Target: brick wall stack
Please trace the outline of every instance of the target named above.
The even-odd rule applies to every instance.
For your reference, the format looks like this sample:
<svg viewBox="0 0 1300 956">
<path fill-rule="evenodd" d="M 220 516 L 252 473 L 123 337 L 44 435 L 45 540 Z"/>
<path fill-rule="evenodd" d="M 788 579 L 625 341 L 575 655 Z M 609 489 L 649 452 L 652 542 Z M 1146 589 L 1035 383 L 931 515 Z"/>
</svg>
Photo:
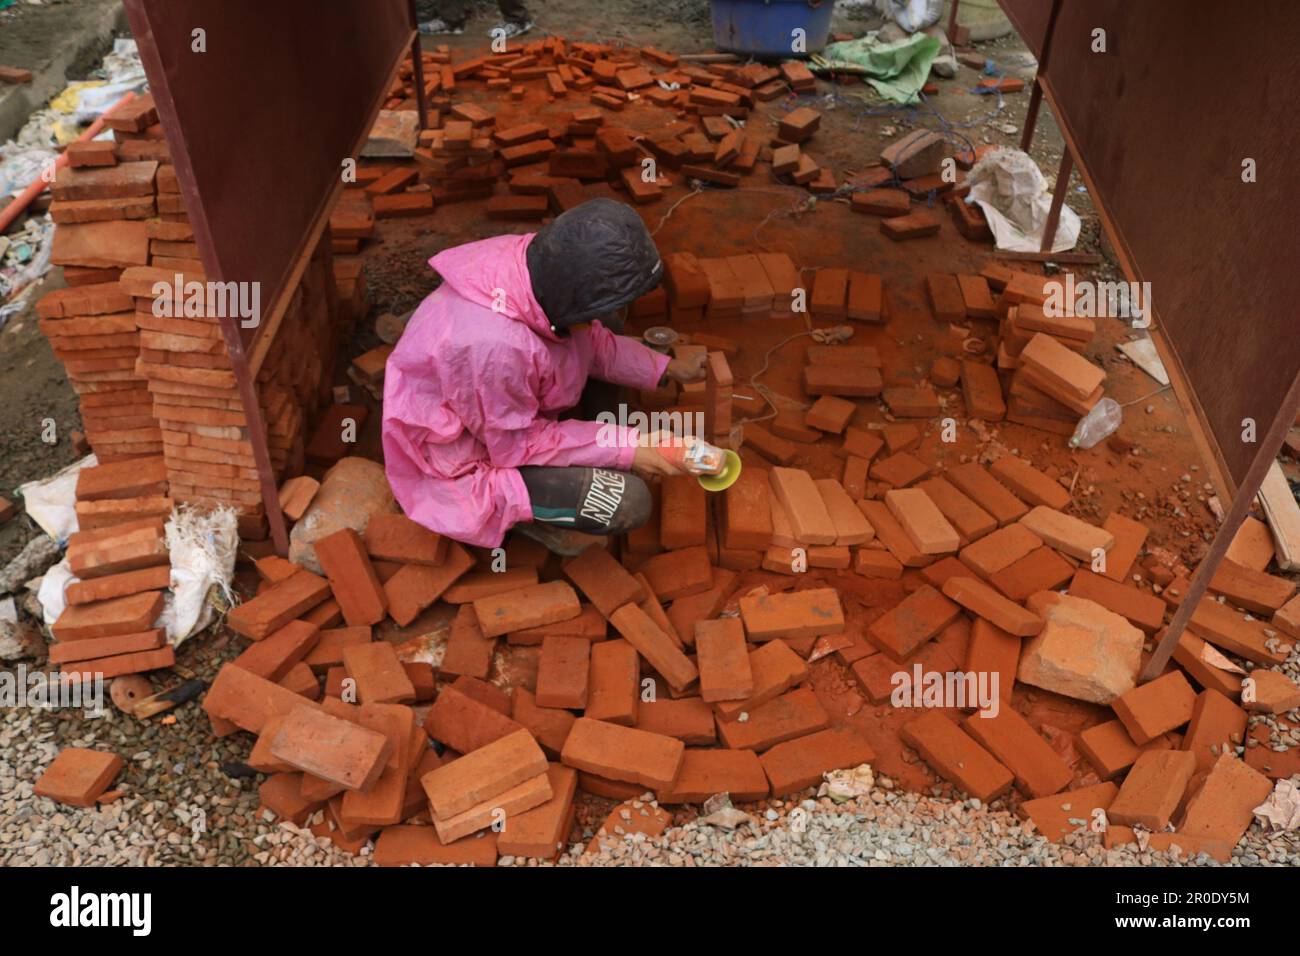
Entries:
<svg viewBox="0 0 1300 956">
<path fill-rule="evenodd" d="M 106 117 L 115 142 L 82 144 L 70 150 L 70 166 L 59 173 L 51 212 L 56 223 L 53 262 L 63 267 L 70 288 L 45 295 L 37 305 L 43 328 L 80 397 L 87 439 L 103 464 L 162 454 L 172 500 L 203 506 L 230 505 L 239 510 L 241 536 L 254 540 L 266 535 L 260 484 L 242 405 L 218 318 L 206 308 L 187 311 L 188 283 L 207 281 L 152 98 L 144 95 Z M 332 263 L 329 233 L 314 252 L 257 371 L 256 384 L 276 481 L 302 471 L 307 424 L 328 396 L 339 338 L 364 308 L 365 284 L 358 263 Z M 170 314 L 158 314 L 157 283 L 169 286 Z M 269 321 L 272 303 L 261 300 L 262 321 Z M 345 287 L 340 298 L 336 275 Z"/>
</svg>

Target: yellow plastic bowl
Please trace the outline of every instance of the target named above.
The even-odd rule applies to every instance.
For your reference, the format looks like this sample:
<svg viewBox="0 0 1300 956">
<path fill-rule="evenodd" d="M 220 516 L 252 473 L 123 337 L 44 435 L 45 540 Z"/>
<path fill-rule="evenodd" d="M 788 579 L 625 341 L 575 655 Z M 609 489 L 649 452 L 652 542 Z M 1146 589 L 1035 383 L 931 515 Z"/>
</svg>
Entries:
<svg viewBox="0 0 1300 956">
<path fill-rule="evenodd" d="M 742 462 L 738 454 L 731 450 L 725 450 L 725 460 L 723 470 L 718 475 L 702 475 L 697 478 L 698 482 L 707 492 L 720 492 L 731 486 L 740 476 L 742 469 Z"/>
</svg>

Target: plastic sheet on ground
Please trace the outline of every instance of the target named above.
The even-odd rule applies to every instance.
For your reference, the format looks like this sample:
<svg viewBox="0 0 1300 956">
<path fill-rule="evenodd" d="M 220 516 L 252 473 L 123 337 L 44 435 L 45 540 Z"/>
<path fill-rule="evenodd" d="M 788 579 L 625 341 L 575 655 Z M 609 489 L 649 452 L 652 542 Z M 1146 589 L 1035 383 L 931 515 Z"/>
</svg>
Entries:
<svg viewBox="0 0 1300 956">
<path fill-rule="evenodd" d="M 895 42 L 883 42 L 872 32 L 862 37 L 828 45 L 811 59 L 811 68 L 818 72 L 856 73 L 860 75 L 885 99 L 902 104 L 918 103 L 920 90 L 928 80 L 931 65 L 940 52 L 941 44 L 938 38 L 918 32 Z"/>
<path fill-rule="evenodd" d="M 77 481 L 81 469 L 98 465 L 97 457 L 93 453 L 49 477 L 26 483 L 17 488 L 18 493 L 22 496 L 26 514 L 61 547 L 66 546 L 67 538 L 79 528 L 75 507 Z"/>
<path fill-rule="evenodd" d="M 1039 253 L 1051 205 L 1051 195 L 1041 171 L 1033 159 L 1022 151 L 1008 148 L 988 152 L 972 169 L 967 180 L 970 189 L 967 201 L 978 203 L 985 214 L 999 250 Z M 1063 203 L 1051 252 L 1071 250 L 1077 243 L 1081 225 L 1079 216 Z"/>
<path fill-rule="evenodd" d="M 1275 831 L 1300 829 L 1300 789 L 1290 778 L 1277 781 L 1273 791 L 1265 802 L 1252 811 L 1265 830 Z"/>
</svg>

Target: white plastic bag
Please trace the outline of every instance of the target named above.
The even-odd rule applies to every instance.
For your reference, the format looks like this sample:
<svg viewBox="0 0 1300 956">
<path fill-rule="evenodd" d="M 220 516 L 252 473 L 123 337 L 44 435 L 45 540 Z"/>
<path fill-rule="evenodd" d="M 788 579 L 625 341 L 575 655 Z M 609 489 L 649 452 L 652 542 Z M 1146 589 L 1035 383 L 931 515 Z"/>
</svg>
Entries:
<svg viewBox="0 0 1300 956">
<path fill-rule="evenodd" d="M 1044 177 L 1033 159 L 1022 151 L 1007 148 L 995 150 L 985 155 L 973 168 L 968 179 L 970 190 L 967 201 L 978 203 L 984 212 L 998 248 L 1009 251 L 1039 252 L 1052 200 Z M 1079 216 L 1063 203 L 1051 251 L 1060 252 L 1073 248 L 1077 242 L 1081 225 Z"/>
<path fill-rule="evenodd" d="M 169 644 L 176 646 L 208 626 L 217 614 L 209 593 L 216 588 L 216 597 L 227 608 L 234 602 L 230 587 L 233 576 L 238 546 L 237 519 L 233 509 L 221 508 L 206 513 L 181 504 L 164 526 L 171 562 L 171 590 L 157 625 L 166 628 Z"/>
<path fill-rule="evenodd" d="M 99 465 L 97 458 L 93 453 L 48 478 L 36 480 L 19 486 L 17 490 L 23 499 L 25 511 L 34 522 L 62 547 L 66 544 L 68 536 L 80 529 L 75 509 L 77 479 L 82 469 Z"/>
</svg>

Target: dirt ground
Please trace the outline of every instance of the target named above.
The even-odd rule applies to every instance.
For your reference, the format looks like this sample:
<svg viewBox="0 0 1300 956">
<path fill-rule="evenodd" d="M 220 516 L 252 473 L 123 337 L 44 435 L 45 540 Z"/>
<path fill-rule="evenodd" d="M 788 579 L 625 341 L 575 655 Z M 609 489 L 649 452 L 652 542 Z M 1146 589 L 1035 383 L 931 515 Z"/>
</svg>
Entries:
<svg viewBox="0 0 1300 956">
<path fill-rule="evenodd" d="M 880 327 L 858 326 L 853 344 L 877 346 L 884 360 L 886 384 L 920 383 L 934 358 L 956 348 L 946 329 L 930 317 L 922 282 L 928 272 L 978 272 L 993 250 L 962 239 L 942 210 L 943 231 L 935 238 L 896 244 L 880 234 L 875 218 L 853 214 L 844 198 L 811 202 L 806 190 L 765 180 L 765 171 L 737 190 L 709 189 L 694 195 L 676 185 L 661 202 L 638 208 L 663 251 L 689 249 L 704 257 L 763 250 L 787 252 L 802 269 L 836 265 L 883 275 L 890 320 Z M 1099 523 L 1114 510 L 1142 520 L 1152 528 L 1147 548 L 1165 547 L 1193 567 L 1214 529 L 1205 472 L 1174 396 L 1120 357 L 1114 346 L 1132 333 L 1115 320 L 1103 320 L 1088 356 L 1108 370 L 1107 393 L 1126 406 L 1122 434 L 1135 445 L 1135 454 L 1119 455 L 1102 446 L 1087 452 L 1071 453 L 1062 437 L 1004 422 L 982 434 L 963 425 L 956 444 L 943 444 L 931 422 L 920 455 L 936 465 L 952 465 L 999 447 L 1027 457 L 1074 488 L 1076 514 Z M 798 102 L 825 114 L 809 152 L 834 168 L 840 183 L 876 161 L 883 146 L 914 127 L 949 128 L 974 144 L 1018 145 L 1029 92 L 1002 98 L 974 95 L 978 74 L 963 66 L 955 79 L 938 79 L 939 92 L 920 107 L 887 106 L 862 84 L 822 84 L 817 95 L 764 103 L 749 122 L 768 126 Z M 0 335 L 0 482 L 6 488 L 53 472 L 72 459 L 67 433 L 78 426 L 75 397 L 29 311 L 13 318 Z M 509 231 L 483 217 L 480 203 L 440 207 L 428 220 L 383 220 L 364 253 L 372 316 L 411 309 L 437 285 L 425 261 L 442 248 Z M 705 1 L 673 0 L 653 5 L 634 0 L 552 0 L 532 5 L 540 29 L 579 39 L 634 43 L 682 53 L 713 49 Z M 859 728 L 881 756 L 877 768 L 915 789 L 932 787 L 935 778 L 900 746 L 896 730 L 909 713 L 863 705 L 847 670 L 831 657 L 814 668 L 814 687 L 836 720 Z M 743 341 L 743 351 L 732 363 L 738 382 L 749 383 L 768 349 L 805 327 L 803 317 L 708 325 L 708 331 Z M 902 597 L 902 586 L 844 574 L 811 571 L 800 588 L 822 579 L 842 590 L 851 631 L 864 627 Z M 1073 733 L 1097 721 L 1103 710 L 1023 687 L 1016 692 L 1036 721 Z M 796 400 L 805 338 L 778 350 L 762 383 Z M 500 127 L 563 113 L 573 106 L 530 99 L 517 103 L 491 97 Z M 181 651 L 182 664 L 209 677 L 218 659 L 233 656 L 232 641 L 221 635 L 192 642 Z M 1063 150 L 1059 131 L 1045 106 L 1032 152 L 1051 181 Z M 976 46 L 980 53 L 997 62 L 1019 64 L 1010 74 L 1031 78 L 1034 66 L 1021 41 L 1015 36 Z M 1074 188 L 1067 201 L 1083 219 L 1082 251 L 1101 250 L 1099 223 L 1086 193 Z M 483 48 L 493 17 L 485 6 L 462 37 L 426 39 L 426 48 L 445 41 L 458 51 Z M 819 474 L 838 473 L 831 447 L 803 446 L 797 463 Z M 0 562 L 8 558 L 33 530 L 21 517 L 0 530 Z M 619 114 L 619 123 L 635 128 L 662 121 L 663 113 L 641 105 Z M 347 360 L 380 342 L 365 322 L 351 343 Z M 886 420 L 879 402 L 863 402 L 853 422 L 859 426 Z M 529 649 L 511 648 L 505 665 L 521 675 L 534 665 Z M 443 611 L 418 620 L 396 641 L 435 628 Z M 1118 278 L 1117 265 L 1109 258 L 1097 270 L 1075 269 L 1079 276 Z M 40 442 L 41 422 L 55 420 L 60 441 L 51 446 Z M 764 581 L 789 584 L 773 574 L 742 574 L 740 587 Z M 835 28 L 862 33 L 872 22 L 840 19 Z M 948 389 L 949 412 L 964 424 L 960 398 Z M 185 708 L 181 721 L 203 720 L 196 708 Z M 372 448 L 379 415 L 372 414 L 368 446 Z M 60 283 L 56 269 L 44 288 Z M 489 103 L 485 90 L 468 94 Z"/>
</svg>

